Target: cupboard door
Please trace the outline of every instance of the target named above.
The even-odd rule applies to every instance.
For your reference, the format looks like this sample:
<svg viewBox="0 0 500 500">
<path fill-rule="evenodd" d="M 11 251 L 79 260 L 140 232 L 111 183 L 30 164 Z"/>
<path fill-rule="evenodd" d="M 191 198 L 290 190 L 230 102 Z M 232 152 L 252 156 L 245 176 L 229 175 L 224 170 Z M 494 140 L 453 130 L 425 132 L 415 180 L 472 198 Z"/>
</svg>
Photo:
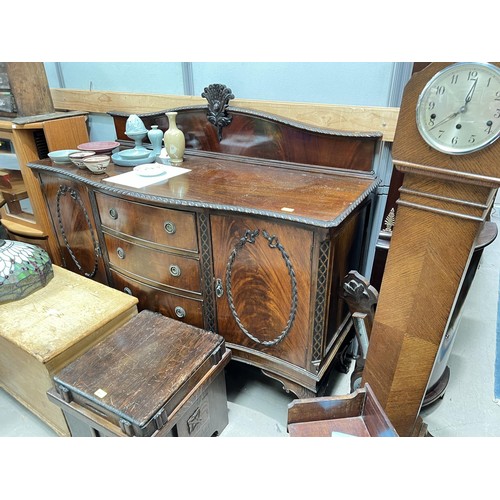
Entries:
<svg viewBox="0 0 500 500">
<path fill-rule="evenodd" d="M 211 216 L 211 221 L 217 306 L 217 319 L 218 331 L 229 342 L 262 352 L 308 369 L 311 356 L 310 349 L 310 304 L 312 232 L 294 226 L 248 217 Z"/>
<path fill-rule="evenodd" d="M 108 284 L 101 251 L 89 196 L 87 188 L 83 185 L 64 178 L 41 172 L 40 176 L 53 226 L 59 245 L 64 267 L 69 270 L 102 283 Z"/>
</svg>

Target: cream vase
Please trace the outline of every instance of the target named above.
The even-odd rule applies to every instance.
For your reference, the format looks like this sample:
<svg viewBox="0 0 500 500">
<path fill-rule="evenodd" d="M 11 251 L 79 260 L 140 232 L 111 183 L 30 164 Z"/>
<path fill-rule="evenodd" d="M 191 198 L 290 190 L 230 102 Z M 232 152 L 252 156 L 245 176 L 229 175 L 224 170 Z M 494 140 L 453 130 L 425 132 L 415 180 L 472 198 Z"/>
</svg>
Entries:
<svg viewBox="0 0 500 500">
<path fill-rule="evenodd" d="M 164 135 L 164 142 L 166 151 L 170 159 L 171 165 L 178 165 L 182 163 L 185 149 L 185 138 L 183 132 L 177 127 L 176 120 L 177 112 L 167 112 L 166 115 L 169 122 L 169 127 Z"/>
</svg>

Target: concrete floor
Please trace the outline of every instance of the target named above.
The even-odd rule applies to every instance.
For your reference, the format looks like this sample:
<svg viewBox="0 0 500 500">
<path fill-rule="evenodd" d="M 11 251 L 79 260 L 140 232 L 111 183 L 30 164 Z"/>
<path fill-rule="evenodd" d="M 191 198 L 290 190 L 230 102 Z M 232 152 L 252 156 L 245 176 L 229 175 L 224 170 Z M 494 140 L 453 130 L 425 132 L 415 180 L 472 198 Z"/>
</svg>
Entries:
<svg viewBox="0 0 500 500">
<path fill-rule="evenodd" d="M 500 237 L 485 249 L 477 272 L 464 306 L 462 317 L 448 364 L 450 371 L 450 381 L 442 398 L 420 411 L 431 435 L 438 437 L 500 437 L 500 407 L 494 399 L 493 391 L 500 261 Z M 264 376 L 254 367 L 231 361 L 226 374 L 229 414 L 229 423 L 221 437 L 286 437 L 287 406 L 292 400 L 293 396 L 284 392 L 279 383 Z M 57 434 L 0 388 L 0 436 L 50 437 Z M 331 394 L 347 394 L 349 390 L 349 375 L 335 372 Z M 500 220 L 497 204 L 492 218 L 497 224 Z"/>
</svg>

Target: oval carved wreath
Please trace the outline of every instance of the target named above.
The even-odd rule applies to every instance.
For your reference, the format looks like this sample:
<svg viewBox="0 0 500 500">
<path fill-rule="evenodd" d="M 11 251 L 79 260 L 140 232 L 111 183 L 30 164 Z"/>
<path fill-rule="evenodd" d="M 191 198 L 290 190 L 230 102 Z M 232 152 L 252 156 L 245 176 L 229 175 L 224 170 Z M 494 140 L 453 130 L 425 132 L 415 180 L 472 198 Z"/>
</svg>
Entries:
<svg viewBox="0 0 500 500">
<path fill-rule="evenodd" d="M 249 338 L 255 342 L 265 346 L 274 346 L 283 340 L 289 332 L 292 327 L 296 314 L 298 301 L 296 277 L 291 261 L 287 253 L 275 235 L 270 235 L 263 229 L 262 234 L 268 241 L 269 248 L 279 250 L 285 262 L 291 282 L 291 305 L 288 320 L 285 327 L 274 340 L 264 341 L 259 339 L 248 330 L 242 323 L 236 310 L 232 294 L 232 286 L 231 282 L 232 270 L 233 265 L 238 253 L 247 243 L 254 244 L 257 237 L 261 234 L 259 229 L 253 231 L 247 230 L 244 236 L 240 239 L 231 252 L 226 269 L 226 284 L 228 299 L 230 310 L 236 322 L 243 333 Z"/>
<path fill-rule="evenodd" d="M 56 207 L 59 226 L 60 231 L 66 247 L 72 259 L 79 270 L 81 272 L 87 277 L 92 278 L 96 274 L 98 267 L 98 256 L 100 252 L 100 249 L 93 230 L 90 219 L 83 203 L 77 191 L 67 186 L 60 185 L 57 193 L 56 202 Z M 64 228 L 62 220 L 60 205 L 61 196 L 65 195 L 69 193 L 70 197 L 78 203 L 83 213 L 88 226 L 93 243 L 94 251 L 94 266 L 91 272 L 87 272 L 83 270 L 82 266 L 77 259 L 69 244 Z"/>
</svg>

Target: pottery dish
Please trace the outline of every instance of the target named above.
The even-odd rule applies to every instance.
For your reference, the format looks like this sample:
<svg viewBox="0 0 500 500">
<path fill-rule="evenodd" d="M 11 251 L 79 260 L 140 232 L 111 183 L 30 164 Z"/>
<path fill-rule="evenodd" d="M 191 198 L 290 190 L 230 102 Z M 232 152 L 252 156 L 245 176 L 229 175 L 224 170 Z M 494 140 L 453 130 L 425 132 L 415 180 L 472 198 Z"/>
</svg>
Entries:
<svg viewBox="0 0 500 500">
<path fill-rule="evenodd" d="M 110 153 L 116 148 L 120 146 L 119 142 L 113 141 L 98 141 L 96 142 L 90 142 L 78 145 L 77 148 L 82 151 L 92 151 L 98 154 L 103 154 Z"/>
<path fill-rule="evenodd" d="M 164 166 L 159 164 L 153 163 L 144 164 L 134 167 L 134 172 L 138 175 L 146 177 L 158 176 L 166 173 L 166 170 Z"/>
<path fill-rule="evenodd" d="M 78 150 L 69 149 L 67 150 L 61 150 L 53 151 L 48 153 L 49 158 L 55 163 L 60 164 L 66 163 L 70 163 L 69 155 L 73 153 L 78 152 Z"/>
<path fill-rule="evenodd" d="M 145 158 L 150 155 L 151 151 L 147 149 L 143 148 L 145 149 L 130 149 L 121 151 L 118 153 L 122 158 L 127 159 L 138 159 Z"/>
<path fill-rule="evenodd" d="M 106 155 L 93 155 L 83 160 L 84 165 L 94 174 L 101 174 L 105 172 L 110 162 L 110 156 Z"/>
<path fill-rule="evenodd" d="M 69 156 L 70 161 L 79 168 L 81 169 L 85 169 L 86 167 L 83 161 L 85 159 L 96 154 L 92 151 L 78 151 L 74 153 L 71 153 Z"/>
</svg>

